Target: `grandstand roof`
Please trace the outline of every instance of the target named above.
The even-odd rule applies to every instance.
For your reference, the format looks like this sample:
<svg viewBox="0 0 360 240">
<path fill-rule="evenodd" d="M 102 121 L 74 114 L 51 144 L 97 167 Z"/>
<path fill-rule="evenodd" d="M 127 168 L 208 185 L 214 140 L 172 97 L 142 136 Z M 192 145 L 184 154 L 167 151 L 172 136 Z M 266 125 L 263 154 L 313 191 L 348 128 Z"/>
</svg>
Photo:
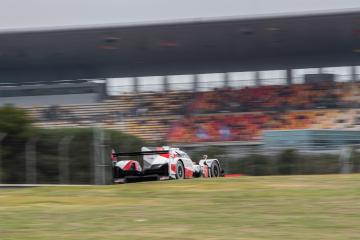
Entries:
<svg viewBox="0 0 360 240">
<path fill-rule="evenodd" d="M 307 14 L 312 13 L 347 11 L 353 9 L 360 9 L 360 2 L 356 0 L 303 0 L 299 1 L 277 0 L 223 0 L 219 1 L 199 0 L 184 0 L 180 1 L 158 0 L 72 0 L 33 0 L 29 1 L 17 0 L 5 1 L 1 1 L 0 16 L 0 29 L 13 29 L 24 28 L 29 29 L 42 28 L 46 27 L 52 29 L 61 26 L 62 28 L 77 27 L 83 25 L 90 26 L 96 24 L 108 25 L 115 24 L 128 25 L 151 24 L 165 21 L 170 22 L 208 20 L 211 18 L 221 19 L 225 17 L 230 17 L 240 19 L 258 16 L 275 16 L 286 15 L 290 16 Z"/>
<path fill-rule="evenodd" d="M 10 31 L 0 33 L 0 68 L 4 77 L 18 70 L 31 72 L 34 76 L 54 71 L 63 79 L 76 78 L 132 76 L 141 75 L 174 74 L 204 72 L 231 71 L 254 69 L 275 69 L 280 67 L 323 66 L 359 64 L 360 40 L 360 11 L 349 11 L 351 12 L 322 13 L 287 16 L 264 16 L 249 18 L 234 18 L 190 21 L 182 21 L 174 23 L 160 23 L 114 26 L 102 26 L 87 28 L 63 29 L 43 29 L 39 31 Z"/>
</svg>

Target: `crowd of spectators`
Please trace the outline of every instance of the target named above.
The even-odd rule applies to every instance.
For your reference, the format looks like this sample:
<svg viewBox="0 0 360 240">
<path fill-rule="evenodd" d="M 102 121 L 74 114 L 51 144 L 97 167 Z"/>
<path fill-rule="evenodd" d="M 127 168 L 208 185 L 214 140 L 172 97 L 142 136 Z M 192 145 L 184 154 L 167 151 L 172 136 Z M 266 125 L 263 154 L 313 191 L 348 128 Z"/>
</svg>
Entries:
<svg viewBox="0 0 360 240">
<path fill-rule="evenodd" d="M 295 126 L 294 119 L 301 119 L 302 126 L 306 127 L 311 120 L 307 114 L 300 113 L 295 116 L 284 113 L 282 114 L 276 113 L 252 112 L 254 113 L 235 114 L 201 115 L 185 118 L 174 125 L 169 135 L 169 140 L 173 142 L 185 141 L 189 142 L 226 141 L 240 141 L 257 140 L 261 139 L 261 133 L 263 130 L 274 129 L 285 129 L 289 127 L 301 127 L 299 126 Z"/>
<path fill-rule="evenodd" d="M 262 132 L 268 130 L 313 129 L 360 129 L 360 111 L 351 109 L 341 110 L 327 109 L 325 110 L 307 110 L 283 112 L 251 112 L 251 113 L 199 115 L 184 118 L 173 125 L 169 133 L 168 138 L 170 142 L 200 142 L 223 141 L 255 141 L 262 140 Z"/>
<path fill-rule="evenodd" d="M 301 84 L 285 86 L 280 85 L 274 86 L 249 87 L 235 90 L 230 88 L 221 89 L 217 89 L 213 91 L 198 93 L 195 99 L 187 109 L 193 113 L 215 113 L 234 112 L 273 111 L 280 111 L 310 109 L 329 108 L 359 107 L 359 103 L 360 93 L 359 84 L 355 83 L 345 83 L 323 82 L 316 84 Z"/>
<path fill-rule="evenodd" d="M 305 84 L 249 87 L 240 89 L 223 88 L 212 91 L 195 93 L 187 92 L 171 92 L 125 95 L 106 100 L 101 103 L 78 105 L 56 106 L 46 106 L 31 109 L 32 115 L 46 126 L 50 126 L 52 121 L 54 126 L 64 126 L 69 125 L 84 126 L 100 120 L 106 123 L 105 127 L 122 130 L 149 139 L 156 135 L 158 139 L 174 142 L 238 141 L 261 140 L 262 132 L 266 130 L 285 129 L 331 128 L 335 125 L 344 126 L 348 123 L 349 127 L 357 127 L 360 119 L 360 114 L 349 115 L 339 110 L 356 109 L 360 107 L 360 83 L 348 83 L 323 82 L 315 84 Z M 353 122 L 352 118 L 359 119 Z"/>
</svg>

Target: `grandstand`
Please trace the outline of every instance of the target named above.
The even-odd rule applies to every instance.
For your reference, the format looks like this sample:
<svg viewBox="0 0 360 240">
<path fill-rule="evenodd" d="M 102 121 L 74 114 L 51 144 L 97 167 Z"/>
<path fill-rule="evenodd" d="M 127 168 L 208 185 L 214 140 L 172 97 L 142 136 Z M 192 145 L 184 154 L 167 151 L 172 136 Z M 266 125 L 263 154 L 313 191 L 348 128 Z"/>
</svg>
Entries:
<svg viewBox="0 0 360 240">
<path fill-rule="evenodd" d="M 228 88 L 196 93 L 180 91 L 161 93 L 153 93 L 129 94 L 110 98 L 99 103 L 51 106 L 46 105 L 28 108 L 30 114 L 36 121 L 38 126 L 49 128 L 66 127 L 91 127 L 97 122 L 102 122 L 105 128 L 121 130 L 148 140 L 166 140 L 174 143 L 237 141 L 258 141 L 263 139 L 262 133 L 267 130 L 308 129 L 339 129 L 356 130 L 360 129 L 360 83 L 354 82 L 341 83 L 331 82 L 326 83 L 283 85 L 258 86 L 236 89 Z"/>
<path fill-rule="evenodd" d="M 359 11 L 311 13 L 301 15 L 269 16 L 246 18 L 215 19 L 203 21 L 164 23 L 127 26 L 105 26 L 89 28 L 61 29 L 0 33 L 0 42 L 7 46 L 3 54 L 7 60 L 1 59 L 0 78 L 17 85 L 0 86 L 0 104 L 13 103 L 28 110 L 36 125 L 47 128 L 78 127 L 92 127 L 101 124 L 104 128 L 121 130 L 148 140 L 160 140 L 172 143 L 239 142 L 258 142 L 263 140 L 263 132 L 270 130 L 305 129 L 337 129 L 358 130 L 360 119 L 360 50 Z M 63 79 L 75 79 L 62 83 Z M 13 38 L 21 39 L 14 43 Z"/>
<path fill-rule="evenodd" d="M 102 122 L 105 128 L 121 130 L 141 137 L 150 140 L 163 140 L 168 132 L 169 126 L 183 114 L 184 104 L 188 99 L 186 98 L 191 94 L 179 93 L 176 92 L 167 94 L 150 94 L 134 95 L 129 95 L 117 97 L 103 101 L 99 103 L 50 106 L 49 105 L 33 106 L 29 108 L 25 107 L 25 109 L 28 109 L 31 117 L 36 120 L 36 125 L 42 127 L 48 128 L 75 127 L 91 127 L 98 122 Z M 46 114 L 53 109 L 52 114 Z"/>
</svg>

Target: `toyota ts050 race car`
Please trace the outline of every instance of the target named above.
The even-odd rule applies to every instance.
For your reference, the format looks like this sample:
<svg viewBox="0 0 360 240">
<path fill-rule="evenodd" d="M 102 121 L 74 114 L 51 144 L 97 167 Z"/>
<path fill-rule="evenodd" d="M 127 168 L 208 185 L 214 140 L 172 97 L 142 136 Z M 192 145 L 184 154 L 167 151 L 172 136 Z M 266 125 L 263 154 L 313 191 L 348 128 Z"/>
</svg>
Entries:
<svg viewBox="0 0 360 240">
<path fill-rule="evenodd" d="M 220 177 L 225 175 L 218 159 L 208 159 L 206 155 L 197 163 L 193 162 L 187 154 L 178 148 L 166 147 L 160 147 L 155 149 L 151 149 L 143 146 L 140 152 L 118 153 L 113 150 L 112 154 L 113 172 L 114 183 L 121 183 L 156 180 L 177 179 L 204 177 Z M 128 157 L 135 156 L 143 156 L 143 167 L 137 160 L 118 160 L 118 157 L 124 157 L 124 156 Z"/>
</svg>

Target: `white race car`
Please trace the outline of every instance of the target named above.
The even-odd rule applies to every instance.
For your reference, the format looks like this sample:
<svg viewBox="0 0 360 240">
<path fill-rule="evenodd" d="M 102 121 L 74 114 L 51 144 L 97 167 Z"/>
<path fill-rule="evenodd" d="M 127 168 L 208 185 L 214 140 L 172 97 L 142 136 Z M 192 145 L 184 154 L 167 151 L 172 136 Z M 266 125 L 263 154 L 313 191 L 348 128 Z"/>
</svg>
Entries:
<svg viewBox="0 0 360 240">
<path fill-rule="evenodd" d="M 173 179 L 181 179 L 199 177 L 220 177 L 225 175 L 218 159 L 208 159 L 206 155 L 197 163 L 193 162 L 187 154 L 178 148 L 166 147 L 160 147 L 153 149 L 146 147 L 142 147 L 141 152 L 117 153 L 113 150 L 112 155 L 114 183 L 122 183 L 143 181 Z M 143 156 L 143 167 L 137 160 L 118 160 L 118 157 L 123 157 L 126 156 Z"/>
</svg>

